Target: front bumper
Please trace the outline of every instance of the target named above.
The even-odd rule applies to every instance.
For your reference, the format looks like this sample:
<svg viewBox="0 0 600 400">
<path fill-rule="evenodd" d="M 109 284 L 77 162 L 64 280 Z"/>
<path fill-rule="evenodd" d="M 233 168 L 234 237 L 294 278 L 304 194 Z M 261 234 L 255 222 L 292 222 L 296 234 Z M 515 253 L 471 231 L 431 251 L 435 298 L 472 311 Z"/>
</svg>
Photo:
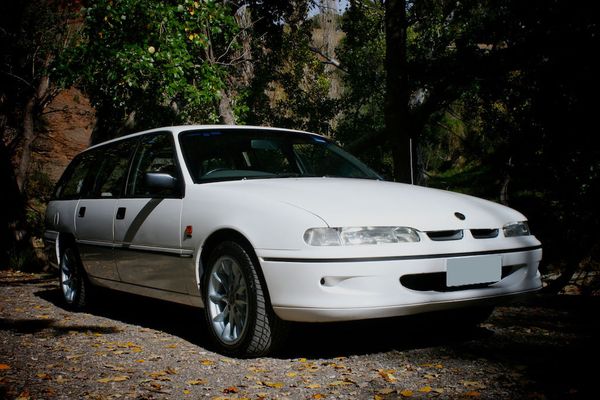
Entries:
<svg viewBox="0 0 600 400">
<path fill-rule="evenodd" d="M 396 259 L 391 258 L 350 260 L 289 260 L 270 257 L 259 257 L 269 292 L 271 303 L 276 314 L 284 320 L 310 322 L 340 321 L 390 317 L 468 306 L 482 305 L 497 302 L 507 297 L 534 291 L 542 287 L 538 267 L 542 254 L 541 247 L 532 249 L 519 249 L 501 252 L 503 270 L 511 271 L 498 282 L 478 287 L 466 287 L 448 291 L 423 288 L 411 289 L 401 284 L 401 278 L 406 275 L 417 274 L 446 274 L 446 260 L 455 256 L 450 254 L 443 257 L 410 259 L 403 257 Z M 473 254 L 460 254 L 460 257 L 477 257 Z"/>
</svg>

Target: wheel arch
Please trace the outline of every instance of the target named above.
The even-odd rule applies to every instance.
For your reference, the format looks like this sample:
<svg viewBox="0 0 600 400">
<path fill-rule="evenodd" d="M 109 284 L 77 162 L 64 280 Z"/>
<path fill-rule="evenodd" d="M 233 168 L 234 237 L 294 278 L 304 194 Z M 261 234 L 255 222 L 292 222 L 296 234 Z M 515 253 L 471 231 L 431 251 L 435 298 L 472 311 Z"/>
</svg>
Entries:
<svg viewBox="0 0 600 400">
<path fill-rule="evenodd" d="M 258 276 L 266 293 L 266 297 L 269 307 L 271 306 L 270 295 L 262 269 L 262 266 L 251 242 L 241 233 L 235 229 L 227 228 L 223 228 L 212 233 L 204 242 L 198 258 L 197 273 L 198 284 L 200 289 L 204 279 L 205 267 L 208 263 L 211 254 L 217 247 L 221 243 L 227 241 L 231 241 L 236 243 L 243 247 L 248 253 L 256 267 Z M 203 293 L 201 289 L 199 293 Z M 204 297 L 202 302 L 205 302 Z"/>
<path fill-rule="evenodd" d="M 68 233 L 60 232 L 57 237 L 56 242 L 57 259 L 60 265 L 60 258 L 65 248 L 70 245 L 76 246 L 76 241 L 75 237 L 72 233 Z"/>
</svg>

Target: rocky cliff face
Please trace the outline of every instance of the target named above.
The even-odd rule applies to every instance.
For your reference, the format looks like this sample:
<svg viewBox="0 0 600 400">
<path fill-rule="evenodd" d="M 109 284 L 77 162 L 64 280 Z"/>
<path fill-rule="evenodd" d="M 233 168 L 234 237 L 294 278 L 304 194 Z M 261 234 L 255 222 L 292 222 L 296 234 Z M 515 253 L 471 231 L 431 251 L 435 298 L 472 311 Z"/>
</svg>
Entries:
<svg viewBox="0 0 600 400">
<path fill-rule="evenodd" d="M 68 164 L 74 156 L 89 146 L 91 134 L 95 121 L 95 112 L 88 99 L 78 90 L 71 88 L 60 92 L 52 102 L 45 108 L 42 126 L 38 127 L 41 132 L 34 144 L 33 164 L 30 171 L 40 171 L 46 174 L 52 183 L 57 181 Z"/>
</svg>

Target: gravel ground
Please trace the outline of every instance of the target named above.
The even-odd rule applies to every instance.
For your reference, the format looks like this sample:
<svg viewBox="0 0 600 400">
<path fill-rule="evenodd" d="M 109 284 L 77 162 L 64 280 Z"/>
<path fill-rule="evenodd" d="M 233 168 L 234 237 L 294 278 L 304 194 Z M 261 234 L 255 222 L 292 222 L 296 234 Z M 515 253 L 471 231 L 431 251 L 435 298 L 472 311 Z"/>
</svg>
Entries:
<svg viewBox="0 0 600 400">
<path fill-rule="evenodd" d="M 193 399 L 197 398 L 226 399 L 382 399 L 415 398 L 548 399 L 595 398 L 600 325 L 598 321 L 599 298 L 575 296 L 533 297 L 523 303 L 498 308 L 487 322 L 473 329 L 458 329 L 455 323 L 422 317 L 340 324 L 294 325 L 283 350 L 269 358 L 235 359 L 222 356 L 211 349 L 199 311 L 191 308 L 108 291 L 103 292 L 102 301 L 86 313 L 74 313 L 63 309 L 55 276 L 0 272 L 0 399 Z"/>
</svg>

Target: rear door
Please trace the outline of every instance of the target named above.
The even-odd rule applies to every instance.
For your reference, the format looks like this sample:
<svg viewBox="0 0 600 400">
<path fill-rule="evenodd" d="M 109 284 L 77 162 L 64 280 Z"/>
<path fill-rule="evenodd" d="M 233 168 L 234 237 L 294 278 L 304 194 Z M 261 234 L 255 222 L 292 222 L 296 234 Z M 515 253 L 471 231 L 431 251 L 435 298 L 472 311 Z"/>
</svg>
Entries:
<svg viewBox="0 0 600 400">
<path fill-rule="evenodd" d="M 183 190 L 183 184 L 176 156 L 173 138 L 171 132 L 149 134 L 142 137 L 133 160 L 127 186 L 127 194 L 117 202 L 115 225 L 115 249 L 117 266 L 121 281 L 140 286 L 180 293 L 187 293 L 187 287 L 193 280 L 193 269 L 188 259 L 181 259 L 181 243 L 183 234 L 180 230 L 180 224 Z M 166 173 L 174 177 L 178 183 L 175 188 L 159 188 L 149 185 L 145 175 L 152 172 Z"/>
<path fill-rule="evenodd" d="M 113 226 L 117 202 L 123 191 L 129 167 L 129 162 L 137 139 L 130 139 L 95 149 L 90 154 L 93 170 L 86 183 L 75 213 L 76 236 L 82 261 L 88 273 L 94 277 L 112 280 L 119 280 L 114 258 L 113 248 L 114 244 Z"/>
</svg>

